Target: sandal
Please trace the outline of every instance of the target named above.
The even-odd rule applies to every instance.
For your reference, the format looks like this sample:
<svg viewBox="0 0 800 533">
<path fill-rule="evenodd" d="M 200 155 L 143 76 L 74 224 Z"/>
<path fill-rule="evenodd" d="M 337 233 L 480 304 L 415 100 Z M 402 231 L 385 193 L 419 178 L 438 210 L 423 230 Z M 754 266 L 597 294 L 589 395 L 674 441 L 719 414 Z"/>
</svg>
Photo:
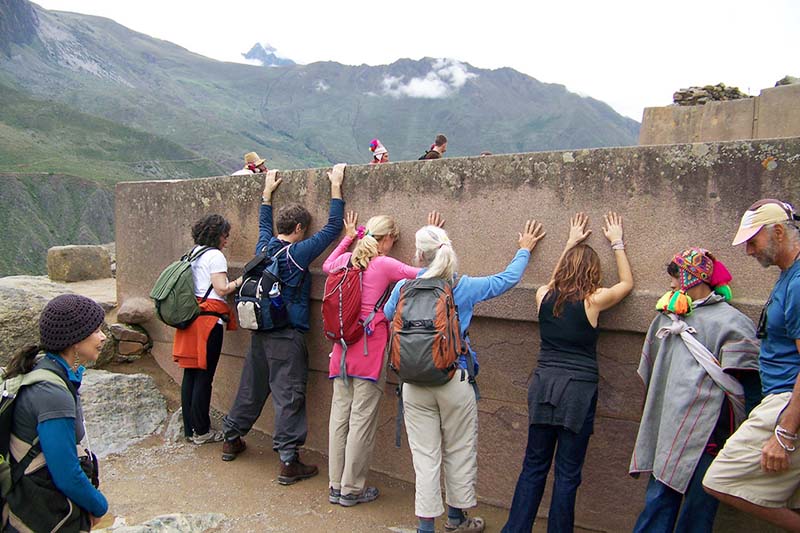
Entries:
<svg viewBox="0 0 800 533">
<path fill-rule="evenodd" d="M 445 523 L 445 531 L 449 532 L 470 533 L 483 533 L 485 526 L 485 521 L 480 517 L 467 517 L 462 523 L 457 526 L 450 523 L 449 520 Z"/>
</svg>

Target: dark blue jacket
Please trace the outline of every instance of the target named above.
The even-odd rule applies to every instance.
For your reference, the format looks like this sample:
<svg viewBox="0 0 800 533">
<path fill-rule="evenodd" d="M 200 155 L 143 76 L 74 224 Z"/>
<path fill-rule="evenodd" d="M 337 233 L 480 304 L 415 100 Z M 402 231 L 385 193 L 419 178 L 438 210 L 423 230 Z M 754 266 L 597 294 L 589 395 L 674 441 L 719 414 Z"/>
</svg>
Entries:
<svg viewBox="0 0 800 533">
<path fill-rule="evenodd" d="M 331 199 L 328 223 L 312 236 L 292 244 L 286 253 L 279 255 L 280 276 L 284 284 L 282 297 L 287 304 L 290 321 L 295 328 L 304 332 L 309 330 L 309 304 L 311 285 L 311 277 L 308 271 L 309 265 L 332 243 L 337 239 L 343 227 L 344 209 L 344 201 L 340 199 Z M 256 255 L 265 252 L 271 256 L 288 244 L 273 235 L 272 205 L 262 205 L 260 209 L 259 228 L 259 238 L 256 248 Z"/>
</svg>

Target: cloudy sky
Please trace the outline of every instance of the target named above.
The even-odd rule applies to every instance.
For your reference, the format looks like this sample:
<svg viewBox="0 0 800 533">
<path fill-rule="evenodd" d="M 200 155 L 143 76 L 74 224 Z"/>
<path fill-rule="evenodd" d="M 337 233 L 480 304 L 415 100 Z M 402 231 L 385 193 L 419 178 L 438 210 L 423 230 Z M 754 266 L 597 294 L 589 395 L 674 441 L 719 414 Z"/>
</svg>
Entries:
<svg viewBox="0 0 800 533">
<path fill-rule="evenodd" d="M 241 56 L 256 42 L 270 43 L 281 55 L 302 63 L 331 60 L 347 64 L 386 64 L 401 58 L 451 58 L 479 68 L 512 67 L 544 82 L 565 84 L 572 91 L 602 100 L 624 115 L 641 121 L 643 107 L 670 105 L 674 90 L 693 85 L 727 83 L 753 95 L 788 74 L 800 77 L 798 36 L 800 32 L 800 2 L 795 0 L 672 2 L 658 0 L 525 2 L 450 1 L 424 2 L 414 0 L 360 2 L 307 0 L 274 2 L 233 0 L 211 3 L 183 0 L 37 0 L 46 9 L 71 11 L 108 17 L 132 29 L 179 45 L 217 60 L 244 62 Z M 470 75 L 449 62 L 439 62 L 441 75 L 456 85 Z M 410 87 L 390 81 L 384 90 L 436 91 L 428 85 Z"/>
</svg>

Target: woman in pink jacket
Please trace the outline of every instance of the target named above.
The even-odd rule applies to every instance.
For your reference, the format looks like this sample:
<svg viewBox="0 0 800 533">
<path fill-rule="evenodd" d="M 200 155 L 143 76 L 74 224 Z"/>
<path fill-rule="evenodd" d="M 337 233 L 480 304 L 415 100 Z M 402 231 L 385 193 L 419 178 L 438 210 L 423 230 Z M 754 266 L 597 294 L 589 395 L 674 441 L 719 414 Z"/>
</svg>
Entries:
<svg viewBox="0 0 800 533">
<path fill-rule="evenodd" d="M 329 376 L 333 382 L 333 393 L 329 425 L 329 501 L 347 507 L 376 500 L 379 493 L 377 487 L 366 487 L 366 478 L 374 445 L 379 404 L 385 383 L 385 347 L 388 341 L 389 326 L 381 305 L 372 319 L 368 332 L 358 341 L 348 347 L 345 359 L 347 380 L 341 374 L 342 346 L 335 343 L 330 358 Z M 376 304 L 396 281 L 415 278 L 419 270 L 387 256 L 399 234 L 393 219 L 383 215 L 370 218 L 365 226 L 356 227 L 358 215 L 350 211 L 345 218 L 345 237 L 322 265 L 326 274 L 350 264 L 362 268 L 362 294 L 360 318 L 365 319 L 375 310 Z M 346 252 L 356 237 L 358 241 L 353 252 Z"/>
</svg>

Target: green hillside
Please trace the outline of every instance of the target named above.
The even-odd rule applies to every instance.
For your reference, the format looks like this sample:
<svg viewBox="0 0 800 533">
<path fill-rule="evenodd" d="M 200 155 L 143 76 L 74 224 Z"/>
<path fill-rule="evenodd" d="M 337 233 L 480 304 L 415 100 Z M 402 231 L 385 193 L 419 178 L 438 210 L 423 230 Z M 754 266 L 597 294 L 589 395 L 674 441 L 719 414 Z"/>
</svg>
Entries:
<svg viewBox="0 0 800 533">
<path fill-rule="evenodd" d="M 61 103 L 35 99 L 0 84 L 0 172 L 48 172 L 69 174 L 103 182 L 110 181 L 198 177 L 224 173 L 219 165 L 161 137 L 136 130 L 108 120 L 76 111 Z"/>
<path fill-rule="evenodd" d="M 0 173 L 0 225 L 3 229 L 0 239 L 0 276 L 18 274 L 46 274 L 46 252 L 49 247 L 68 244 L 96 244 L 114 241 L 114 209 L 113 188 L 95 181 L 58 174 L 12 174 Z"/>
</svg>

